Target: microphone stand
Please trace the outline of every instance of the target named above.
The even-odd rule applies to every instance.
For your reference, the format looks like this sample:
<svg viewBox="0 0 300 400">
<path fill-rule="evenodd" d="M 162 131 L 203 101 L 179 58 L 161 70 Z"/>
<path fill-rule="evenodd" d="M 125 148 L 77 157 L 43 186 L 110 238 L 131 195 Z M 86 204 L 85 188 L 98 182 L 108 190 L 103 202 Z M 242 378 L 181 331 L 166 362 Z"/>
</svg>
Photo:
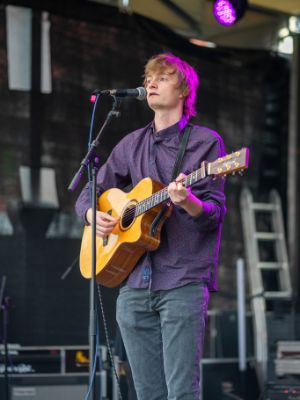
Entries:
<svg viewBox="0 0 300 400">
<path fill-rule="evenodd" d="M 96 349 L 96 320 L 97 316 L 96 309 L 96 244 L 96 219 L 97 203 L 96 180 L 100 160 L 96 153 L 96 149 L 99 144 L 99 141 L 104 130 L 111 121 L 113 117 L 119 117 L 120 113 L 119 109 L 121 102 L 120 98 L 113 96 L 114 101 L 112 108 L 109 112 L 100 130 L 91 145 L 86 155 L 82 161 L 79 169 L 74 176 L 67 190 L 73 191 L 75 190 L 83 174 L 85 169 L 90 168 L 92 176 L 92 250 L 92 257 L 90 291 L 90 303 L 89 326 L 89 383 L 92 388 L 91 394 L 92 394 L 91 400 L 96 400 L 96 386 L 93 382 L 93 364 L 95 359 Z"/>
<path fill-rule="evenodd" d="M 75 266 L 79 260 L 79 256 L 80 255 L 76 256 L 72 263 L 71 262 L 71 266 L 70 264 L 63 273 L 60 278 L 61 280 L 65 280 L 67 277 L 72 271 Z"/>
</svg>

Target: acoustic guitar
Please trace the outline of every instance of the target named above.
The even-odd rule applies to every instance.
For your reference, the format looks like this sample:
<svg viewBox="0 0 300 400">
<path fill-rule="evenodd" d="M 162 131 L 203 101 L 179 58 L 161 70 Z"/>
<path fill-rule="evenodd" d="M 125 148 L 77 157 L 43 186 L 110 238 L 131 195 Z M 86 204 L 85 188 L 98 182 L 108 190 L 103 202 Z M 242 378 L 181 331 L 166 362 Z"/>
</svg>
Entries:
<svg viewBox="0 0 300 400">
<path fill-rule="evenodd" d="M 106 191 L 98 198 L 98 209 L 109 214 L 118 219 L 117 224 L 110 235 L 103 238 L 96 236 L 96 282 L 108 287 L 115 287 L 125 280 L 145 252 L 157 249 L 160 243 L 160 234 L 163 223 L 171 215 L 172 209 L 168 195 L 167 186 L 155 181 L 148 177 L 141 180 L 131 191 L 127 193 L 115 188 Z M 208 176 L 215 177 L 224 177 L 237 172 L 241 173 L 248 168 L 249 148 L 243 148 L 238 151 L 217 159 L 213 162 L 202 162 L 201 167 L 187 176 L 182 182 L 185 187 L 191 186 L 200 180 Z M 91 279 L 92 265 L 92 231 L 91 226 L 85 226 L 82 239 L 80 255 L 80 270 L 83 277 Z M 151 231 L 152 223 L 160 211 L 166 204 L 170 205 L 161 219 L 154 234 Z"/>
</svg>

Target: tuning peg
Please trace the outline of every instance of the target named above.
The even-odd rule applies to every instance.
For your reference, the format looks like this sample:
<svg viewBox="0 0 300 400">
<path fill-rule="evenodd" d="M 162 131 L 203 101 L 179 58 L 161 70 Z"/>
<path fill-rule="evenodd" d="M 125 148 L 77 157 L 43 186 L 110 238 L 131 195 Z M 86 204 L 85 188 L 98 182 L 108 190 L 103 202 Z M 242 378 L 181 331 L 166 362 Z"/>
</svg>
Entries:
<svg viewBox="0 0 300 400">
<path fill-rule="evenodd" d="M 233 177 L 235 175 L 235 171 L 234 170 L 231 174 Z"/>
<path fill-rule="evenodd" d="M 240 170 L 239 173 L 240 176 L 243 176 L 244 172 L 244 170 Z"/>
</svg>

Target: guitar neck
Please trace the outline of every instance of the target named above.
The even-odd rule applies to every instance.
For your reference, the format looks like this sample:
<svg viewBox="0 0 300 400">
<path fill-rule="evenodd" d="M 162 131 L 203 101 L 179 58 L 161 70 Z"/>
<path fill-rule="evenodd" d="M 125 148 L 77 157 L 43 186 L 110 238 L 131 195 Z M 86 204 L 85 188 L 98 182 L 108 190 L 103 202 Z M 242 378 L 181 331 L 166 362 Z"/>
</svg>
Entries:
<svg viewBox="0 0 300 400">
<path fill-rule="evenodd" d="M 245 147 L 239 150 L 221 157 L 212 162 L 203 161 L 200 168 L 187 176 L 183 181 L 183 185 L 187 187 L 191 186 L 198 181 L 208 176 L 218 177 L 216 176 L 224 177 L 237 172 L 241 173 L 248 168 L 249 154 L 249 149 Z M 166 187 L 135 205 L 135 216 L 141 215 L 156 206 L 168 200 L 169 198 L 167 187 Z"/>
<path fill-rule="evenodd" d="M 167 186 L 159 191 L 148 197 L 140 202 L 137 203 L 135 207 L 135 216 L 141 215 L 149 210 L 154 207 L 168 200 L 170 197 L 168 193 Z M 186 187 L 192 186 L 195 183 L 206 176 L 206 165 L 204 162 L 201 167 L 197 170 L 188 175 L 183 181 L 183 185 Z"/>
</svg>

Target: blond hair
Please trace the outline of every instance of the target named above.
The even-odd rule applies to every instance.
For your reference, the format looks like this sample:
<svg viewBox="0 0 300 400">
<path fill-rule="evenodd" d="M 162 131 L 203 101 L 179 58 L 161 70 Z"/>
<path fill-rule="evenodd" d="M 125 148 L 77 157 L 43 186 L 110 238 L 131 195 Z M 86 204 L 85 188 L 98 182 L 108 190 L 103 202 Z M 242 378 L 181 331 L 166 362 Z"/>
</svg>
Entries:
<svg viewBox="0 0 300 400">
<path fill-rule="evenodd" d="M 163 53 L 154 56 L 148 60 L 145 66 L 144 73 L 144 84 L 146 87 L 147 77 L 153 73 L 160 73 L 164 72 L 168 70 L 167 74 L 177 74 L 179 81 L 179 89 L 184 96 L 184 100 L 183 113 L 188 120 L 192 116 L 196 116 L 195 102 L 196 104 L 196 94 L 199 83 L 199 79 L 196 70 L 189 64 L 185 61 L 176 56 L 171 53 Z"/>
</svg>

